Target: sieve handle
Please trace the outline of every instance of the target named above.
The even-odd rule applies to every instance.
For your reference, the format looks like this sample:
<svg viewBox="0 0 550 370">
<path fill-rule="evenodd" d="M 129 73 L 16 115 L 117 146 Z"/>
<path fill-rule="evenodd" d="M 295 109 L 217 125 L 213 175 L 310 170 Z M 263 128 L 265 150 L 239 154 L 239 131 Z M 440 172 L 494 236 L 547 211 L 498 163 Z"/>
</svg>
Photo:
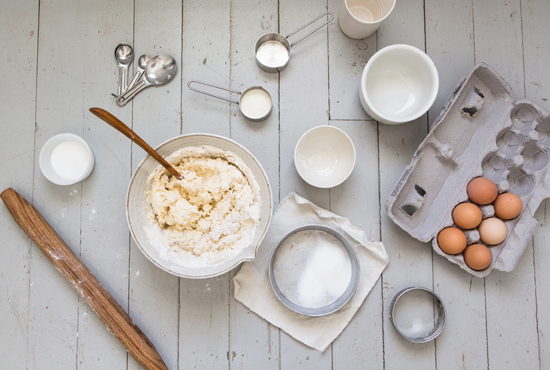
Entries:
<svg viewBox="0 0 550 370">
<path fill-rule="evenodd" d="M 195 80 L 192 80 L 188 82 L 188 88 L 194 91 L 210 96 L 226 101 L 232 103 L 239 104 L 239 101 L 229 99 L 229 98 L 224 97 L 201 90 L 195 88 L 190 85 L 194 83 L 203 85 L 208 86 L 230 92 L 232 93 L 241 94 L 241 92 L 237 91 L 224 87 L 208 83 Z"/>
<path fill-rule="evenodd" d="M 287 39 L 298 32 L 315 22 L 323 17 L 327 15 L 330 15 L 330 19 L 326 22 L 299 39 L 295 41 L 291 44 L 291 48 L 293 46 L 304 39 L 325 26 L 331 22 L 334 18 L 334 13 L 332 12 L 327 12 L 315 18 L 311 21 L 296 30 L 292 32 L 286 36 Z"/>
</svg>

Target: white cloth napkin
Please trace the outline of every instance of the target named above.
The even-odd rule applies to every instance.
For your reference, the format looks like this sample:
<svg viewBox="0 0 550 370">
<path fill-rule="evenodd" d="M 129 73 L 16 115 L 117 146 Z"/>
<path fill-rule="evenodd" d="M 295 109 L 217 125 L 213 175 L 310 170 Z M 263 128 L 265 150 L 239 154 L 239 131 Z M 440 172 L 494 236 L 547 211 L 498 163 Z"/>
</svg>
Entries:
<svg viewBox="0 0 550 370">
<path fill-rule="evenodd" d="M 280 328 L 296 339 L 313 348 L 323 352 L 343 330 L 351 320 L 376 282 L 388 263 L 388 256 L 382 243 L 369 241 L 365 232 L 352 225 L 348 219 L 321 208 L 292 192 L 281 203 L 273 218 L 269 229 L 259 249 L 255 260 L 244 263 L 237 275 L 233 278 L 235 299 L 241 302 L 251 310 L 272 324 Z M 328 226 L 342 232 L 356 247 L 360 263 L 360 278 L 356 292 L 349 302 L 340 310 L 330 315 L 319 317 L 310 317 L 298 314 L 283 305 L 275 295 L 269 282 L 268 271 L 269 258 L 272 250 L 281 237 L 295 228 L 307 224 L 319 224 Z"/>
</svg>

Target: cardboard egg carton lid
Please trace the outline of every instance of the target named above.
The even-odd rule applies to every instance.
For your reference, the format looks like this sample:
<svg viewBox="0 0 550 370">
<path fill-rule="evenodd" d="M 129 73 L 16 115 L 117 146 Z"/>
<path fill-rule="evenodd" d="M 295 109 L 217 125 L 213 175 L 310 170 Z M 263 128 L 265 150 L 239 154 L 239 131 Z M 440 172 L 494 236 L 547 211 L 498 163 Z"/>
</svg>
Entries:
<svg viewBox="0 0 550 370">
<path fill-rule="evenodd" d="M 504 271 L 512 271 L 516 266 L 538 223 L 534 214 L 542 200 L 550 196 L 550 178 L 548 174 L 550 141 L 550 115 L 533 103 L 524 99 L 513 103 L 511 87 L 492 69 L 482 62 L 460 81 L 449 98 L 445 107 L 434 123 L 430 132 L 418 148 L 386 202 L 386 209 L 390 218 L 413 237 L 426 243 L 431 240 L 435 251 L 472 274 L 479 277 L 486 276 L 494 268 Z M 496 183 L 500 192 L 510 191 L 521 198 L 524 206 L 522 214 L 514 220 L 505 221 L 508 231 L 506 241 L 490 248 L 493 255 L 493 261 L 487 269 L 480 271 L 471 270 L 464 262 L 462 255 L 448 255 L 438 247 L 436 235 L 445 227 L 453 226 L 452 211 L 457 204 L 469 200 L 465 189 L 470 180 L 479 176 L 488 177 Z M 466 232 L 470 244 L 479 240 L 479 234 L 476 229 Z M 485 217 L 493 216 L 492 206 L 481 207 Z"/>
</svg>

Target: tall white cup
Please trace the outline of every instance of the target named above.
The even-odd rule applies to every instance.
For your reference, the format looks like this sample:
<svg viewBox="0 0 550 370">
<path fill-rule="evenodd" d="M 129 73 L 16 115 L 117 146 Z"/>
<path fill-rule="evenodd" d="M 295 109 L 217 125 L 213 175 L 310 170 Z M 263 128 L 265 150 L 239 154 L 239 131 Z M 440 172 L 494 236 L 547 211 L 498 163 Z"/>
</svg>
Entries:
<svg viewBox="0 0 550 370">
<path fill-rule="evenodd" d="M 371 35 L 379 28 L 383 21 L 387 18 L 394 8 L 396 0 L 344 0 L 338 14 L 338 19 L 339 25 L 343 33 L 349 37 L 355 39 L 362 39 Z"/>
</svg>

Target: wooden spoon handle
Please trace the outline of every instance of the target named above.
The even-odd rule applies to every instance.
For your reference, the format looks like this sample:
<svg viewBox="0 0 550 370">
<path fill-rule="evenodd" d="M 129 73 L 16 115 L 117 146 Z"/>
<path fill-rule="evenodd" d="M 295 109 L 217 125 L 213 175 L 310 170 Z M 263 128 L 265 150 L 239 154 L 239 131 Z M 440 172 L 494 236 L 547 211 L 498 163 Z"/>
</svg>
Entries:
<svg viewBox="0 0 550 370">
<path fill-rule="evenodd" d="M 14 219 L 71 285 L 85 302 L 86 302 L 108 329 L 142 367 L 148 370 L 168 370 L 159 353 L 145 335 L 95 277 L 64 242 L 38 211 L 12 188 L 8 188 L 2 192 L 0 196 Z"/>
<path fill-rule="evenodd" d="M 126 136 L 144 150 L 168 170 L 172 175 L 181 180 L 183 179 L 183 176 L 160 155 L 141 138 L 131 129 L 116 117 L 102 108 L 90 108 L 89 111 L 113 127 Z"/>
</svg>

